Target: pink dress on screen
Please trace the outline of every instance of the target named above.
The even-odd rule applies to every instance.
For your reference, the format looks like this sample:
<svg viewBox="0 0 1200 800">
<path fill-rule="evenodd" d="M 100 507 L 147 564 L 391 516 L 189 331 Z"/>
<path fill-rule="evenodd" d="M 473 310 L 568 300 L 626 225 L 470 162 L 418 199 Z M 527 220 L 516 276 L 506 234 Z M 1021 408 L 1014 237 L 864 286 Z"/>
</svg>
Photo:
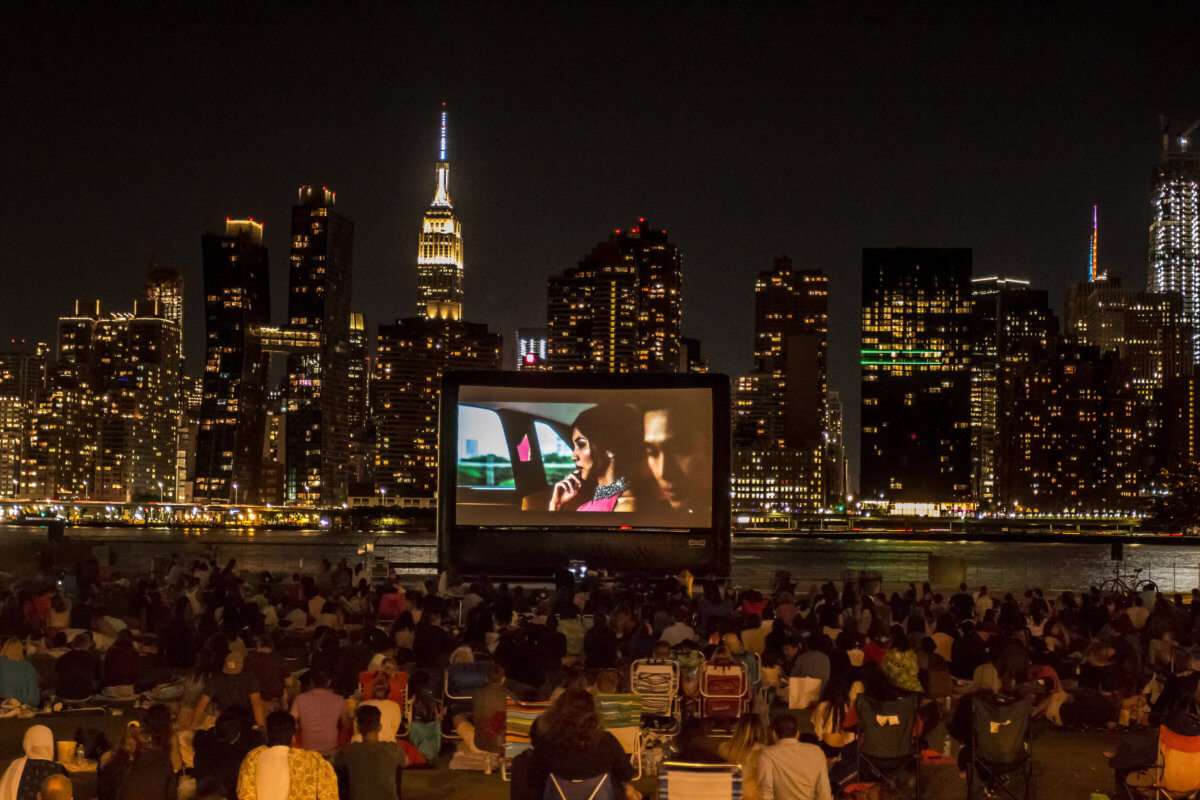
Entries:
<svg viewBox="0 0 1200 800">
<path fill-rule="evenodd" d="M 606 512 L 610 512 L 614 511 L 618 500 L 622 495 L 618 494 L 611 497 L 598 500 L 594 499 L 580 505 L 576 510 L 582 512 L 591 511 Z"/>
</svg>

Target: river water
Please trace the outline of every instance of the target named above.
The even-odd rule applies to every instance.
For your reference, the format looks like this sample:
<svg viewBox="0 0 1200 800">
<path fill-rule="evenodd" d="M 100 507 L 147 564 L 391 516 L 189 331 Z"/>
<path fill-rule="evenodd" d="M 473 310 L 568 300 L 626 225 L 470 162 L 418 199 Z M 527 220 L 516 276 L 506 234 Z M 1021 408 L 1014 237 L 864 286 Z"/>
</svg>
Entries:
<svg viewBox="0 0 1200 800">
<path fill-rule="evenodd" d="M 928 580 L 930 555 L 960 559 L 968 584 L 985 584 L 994 590 L 1015 591 L 1036 586 L 1048 591 L 1080 590 L 1111 577 L 1116 566 L 1125 574 L 1141 567 L 1142 577 L 1152 579 L 1165 591 L 1187 591 L 1200 585 L 1200 547 L 1126 542 L 1123 562 L 1111 562 L 1109 545 L 1073 542 L 1047 543 L 886 540 L 855 538 L 829 539 L 737 535 L 732 546 L 732 579 L 737 586 L 768 587 L 776 570 L 787 570 L 803 586 L 831 579 L 840 580 L 846 571 L 879 572 L 887 588 Z M 103 557 L 114 551 L 118 569 L 130 575 L 148 572 L 154 560 L 177 552 L 186 559 L 201 558 L 214 551 L 221 562 L 235 557 L 243 571 L 311 571 L 322 559 L 360 561 L 359 548 L 371 543 L 376 560 L 419 564 L 436 560 L 435 539 L 429 531 L 380 534 L 315 531 L 259 531 L 253 534 L 233 530 L 130 528 L 67 528 L 67 540 L 81 553 L 93 548 Z M 0 526 L 0 572 L 16 576 L 36 574 L 38 553 L 46 540 L 46 528 L 31 526 Z M 413 567 L 407 574 L 429 573 L 429 568 Z"/>
</svg>

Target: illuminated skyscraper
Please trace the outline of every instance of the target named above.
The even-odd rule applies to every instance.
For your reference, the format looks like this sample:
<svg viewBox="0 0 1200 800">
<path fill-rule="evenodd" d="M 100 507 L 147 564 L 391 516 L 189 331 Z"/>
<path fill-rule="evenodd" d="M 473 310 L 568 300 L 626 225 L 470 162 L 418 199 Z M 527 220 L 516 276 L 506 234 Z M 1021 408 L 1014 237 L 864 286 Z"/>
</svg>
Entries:
<svg viewBox="0 0 1200 800">
<path fill-rule="evenodd" d="M 516 370 L 521 371 L 543 371 L 547 370 L 548 346 L 548 335 L 545 328 L 519 328 L 516 332 L 517 339 L 516 358 Z"/>
<path fill-rule="evenodd" d="M 666 230 L 655 230 L 642 218 L 634 229 L 627 231 L 616 230 L 608 240 L 598 244 L 582 262 L 549 279 L 547 314 L 550 368 L 555 371 L 632 372 L 676 372 L 688 369 L 682 345 L 681 305 L 682 257 L 677 247 L 668 240 Z"/>
<path fill-rule="evenodd" d="M 861 452 L 860 493 L 864 500 L 947 503 L 968 500 L 971 491 L 970 412 L 971 278 L 972 254 L 970 249 L 864 249 L 863 254 L 861 392 Z"/>
<path fill-rule="evenodd" d="M 759 273 L 755 285 L 755 367 L 753 373 L 738 380 L 734 437 L 734 506 L 741 511 L 813 511 L 826 506 L 828 482 L 826 472 L 827 414 L 828 275 L 816 270 L 794 270 L 791 260 L 784 256 L 775 259 L 772 270 Z"/>
<path fill-rule="evenodd" d="M 1190 152 L 1187 135 L 1173 139 L 1164 133 L 1162 155 L 1155 170 L 1152 196 L 1153 216 L 1149 231 L 1149 254 L 1148 289 L 1152 292 L 1179 292 L 1182 296 L 1184 321 L 1191 326 L 1193 362 L 1200 363 L 1200 247 L 1200 153 Z"/>
<path fill-rule="evenodd" d="M 150 301 L 157 302 L 162 315 L 182 330 L 184 305 L 184 284 L 183 277 L 177 270 L 152 264 L 146 278 L 145 287 L 145 298 Z"/>
<path fill-rule="evenodd" d="M 974 499 L 984 506 L 996 504 L 998 496 L 999 461 L 1003 455 L 1002 443 L 1007 440 L 1007 411 L 1010 393 L 1008 383 L 1016 366 L 1034 359 L 1044 358 L 1056 342 L 1057 322 L 1049 309 L 1047 291 L 1031 289 L 1028 281 L 994 277 L 972 279 L 971 416 L 972 489 Z"/>
<path fill-rule="evenodd" d="M 336 194 L 328 189 L 304 186 L 299 189 L 299 203 L 292 208 L 292 233 L 287 332 L 304 332 L 317 336 L 316 351 L 300 350 L 288 354 L 286 388 L 284 396 L 287 422 L 285 497 L 326 505 L 341 505 L 347 498 L 350 429 L 351 291 L 353 248 L 353 223 L 335 210 Z"/>
<path fill-rule="evenodd" d="M 439 154 L 436 170 L 436 183 L 434 199 L 424 216 L 418 247 L 417 272 L 417 314 L 424 317 L 457 320 L 462 318 L 463 288 L 463 243 L 460 223 L 454 212 L 448 187 L 449 165 L 447 158 L 447 113 L 443 102 Z"/>
<path fill-rule="evenodd" d="M 268 360 L 257 329 L 269 322 L 270 304 L 267 248 L 262 245 L 262 225 L 251 220 L 227 220 L 224 235 L 212 233 L 203 236 L 206 331 L 206 353 L 196 450 L 194 497 L 197 502 L 254 502 L 260 499 Z"/>
<path fill-rule="evenodd" d="M 490 332 L 485 324 L 467 322 L 461 318 L 463 294 L 461 229 L 450 204 L 446 152 L 446 123 L 443 109 L 437 188 L 433 204 L 425 214 L 418 261 L 418 315 L 379 326 L 370 384 L 370 403 L 374 437 L 373 480 L 377 489 L 393 498 L 404 496 L 435 497 L 438 460 L 438 407 L 443 373 L 453 370 L 485 370 L 502 368 L 503 337 Z"/>
</svg>

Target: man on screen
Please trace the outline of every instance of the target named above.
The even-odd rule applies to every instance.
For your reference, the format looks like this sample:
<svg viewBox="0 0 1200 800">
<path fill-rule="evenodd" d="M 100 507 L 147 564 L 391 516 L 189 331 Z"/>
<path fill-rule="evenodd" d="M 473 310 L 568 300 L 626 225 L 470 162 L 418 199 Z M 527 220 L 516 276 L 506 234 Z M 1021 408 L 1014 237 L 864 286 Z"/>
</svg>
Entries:
<svg viewBox="0 0 1200 800">
<path fill-rule="evenodd" d="M 698 517 L 700 522 L 707 523 L 706 516 L 711 513 L 712 472 L 711 451 L 711 427 L 705 423 L 704 415 L 678 405 L 664 403 L 646 408 L 643 417 L 643 435 L 648 467 L 664 500 L 674 512 L 684 513 Z"/>
</svg>

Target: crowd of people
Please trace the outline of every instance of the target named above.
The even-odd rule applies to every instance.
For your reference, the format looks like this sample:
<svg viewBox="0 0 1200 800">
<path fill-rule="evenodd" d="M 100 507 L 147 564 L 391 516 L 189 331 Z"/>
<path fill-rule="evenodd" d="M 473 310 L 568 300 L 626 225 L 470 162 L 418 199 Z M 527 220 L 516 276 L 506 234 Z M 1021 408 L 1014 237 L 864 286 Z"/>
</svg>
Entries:
<svg viewBox="0 0 1200 800">
<path fill-rule="evenodd" d="M 130 579 L 89 559 L 70 573 L 9 591 L 0 604 L 0 697 L 23 708 L 50 710 L 139 703 L 138 718 L 115 743 L 95 737 L 85 745 L 97 764 L 96 795 L 101 800 L 233 800 L 383 800 L 398 797 L 404 769 L 441 764 L 450 747 L 487 772 L 500 766 L 509 700 L 551 700 L 531 731 L 532 750 L 509 767 L 513 798 L 542 798 L 548 781 L 605 777 L 614 797 L 639 798 L 629 755 L 601 723 L 596 697 L 629 690 L 629 664 L 647 658 L 681 663 L 678 730 L 662 738 L 669 759 L 740 764 L 747 798 L 823 800 L 873 776 L 857 774 L 857 699 L 917 698 L 921 748 L 941 750 L 928 738 L 940 722 L 962 745 L 969 745 L 971 697 L 1034 696 L 1034 715 L 1066 728 L 1149 725 L 1196 699 L 1196 679 L 1180 684 L 1179 676 L 1200 675 L 1200 659 L 1186 648 L 1200 639 L 1200 589 L 1186 599 L 1154 592 L 1103 596 L 1100 591 L 993 595 L 985 586 L 941 594 L 925 584 L 890 593 L 859 581 L 800 587 L 782 573 L 770 588 L 735 590 L 727 581 L 682 577 L 617 583 L 560 573 L 552 588 L 529 589 L 480 579 L 464 584 L 452 571 L 425 582 L 371 584 L 361 567 L 325 562 L 311 575 L 246 574 L 233 562 L 172 560 L 161 576 Z M 742 708 L 718 737 L 700 709 L 697 663 L 747 664 L 760 666 Z M 0 780 L 0 800 L 34 800 L 61 769 L 54 761 L 49 729 L 33 724 L 25 735 L 25 753 Z M 475 662 L 486 677 L 469 702 L 448 710 L 442 696 L 443 677 L 450 665 Z M 959 768 L 966 769 L 970 747 L 960 747 Z"/>
</svg>

